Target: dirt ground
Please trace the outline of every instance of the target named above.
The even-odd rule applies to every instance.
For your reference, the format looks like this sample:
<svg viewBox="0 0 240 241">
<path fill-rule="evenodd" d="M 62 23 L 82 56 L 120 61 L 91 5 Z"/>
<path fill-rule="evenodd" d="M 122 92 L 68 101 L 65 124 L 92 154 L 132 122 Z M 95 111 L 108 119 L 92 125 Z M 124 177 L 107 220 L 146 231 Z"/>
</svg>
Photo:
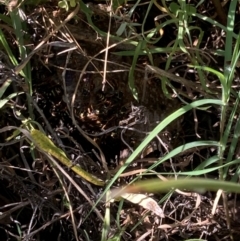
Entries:
<svg viewBox="0 0 240 241">
<path fill-rule="evenodd" d="M 45 36 L 52 35 L 43 47 L 31 59 L 31 67 L 33 91 L 32 101 L 34 120 L 40 124 L 45 132 L 50 136 L 55 132 L 56 138 L 52 136 L 53 141 L 61 148 L 74 163 L 80 163 L 84 169 L 101 178 L 105 175 L 98 148 L 93 143 L 98 145 L 105 156 L 108 167 L 113 173 L 159 122 L 188 102 L 195 100 L 219 95 L 219 82 L 208 72 L 209 89 L 213 92 L 208 92 L 201 86 L 196 72 L 190 72 L 187 66 L 190 62 L 189 56 L 179 51 L 175 53 L 168 71 L 170 85 L 167 86 L 168 96 L 164 93 L 161 79 L 153 71 L 149 71 L 147 65 L 153 65 L 163 70 L 170 54 L 162 52 L 151 53 L 151 63 L 147 54 L 138 55 L 133 73 L 134 85 L 129 84 L 129 76 L 135 62 L 133 53 L 137 47 L 126 41 L 121 43 L 116 34 L 123 20 L 112 17 L 110 31 L 111 37 L 108 46 L 113 46 L 106 51 L 107 34 L 102 34 L 92 27 L 83 9 L 79 10 L 75 17 L 62 26 L 57 32 L 53 32 L 70 13 L 56 7 L 56 2 L 52 1 L 38 6 L 29 5 L 25 6 L 26 22 L 26 44 L 31 52 Z M 36 151 L 32 152 L 25 137 L 8 145 L 1 145 L 0 155 L 1 159 L 0 212 L 5 215 L 0 219 L 0 240 L 75 240 L 74 226 L 79 240 L 101 240 L 103 223 L 96 211 L 89 214 L 92 207 L 70 181 L 63 176 L 59 178 L 50 165 L 45 155 Z M 153 194 L 153 198 L 158 201 L 162 200 L 160 204 L 166 217 L 162 218 L 135 205 L 125 201 L 120 211 L 117 202 L 111 205 L 111 227 L 109 240 L 197 240 L 231 240 L 230 235 L 235 241 L 240 235 L 240 211 L 238 207 L 238 196 L 228 193 L 229 213 L 231 231 L 227 225 L 225 211 L 221 199 L 213 213 L 213 204 L 216 194 L 208 191 L 194 195 L 184 190 L 183 194 L 175 192 L 168 196 L 164 194 Z M 127 171 L 150 167 L 156 160 L 180 145 L 197 140 L 219 140 L 219 108 L 213 106 L 205 110 L 194 110 L 173 122 L 146 147 L 139 158 L 147 161 L 134 162 Z M 155 172 L 174 173 L 192 170 L 210 156 L 216 155 L 217 149 L 196 149 L 186 151 L 155 168 Z M 220 29 L 198 19 L 194 19 L 196 25 L 205 31 L 201 44 L 202 58 L 212 68 L 220 69 L 223 63 L 223 58 L 211 56 L 211 50 L 221 47 L 225 43 Z M 22 126 L 22 119 L 15 114 L 20 110 L 24 117 L 28 117 L 27 95 L 19 95 L 11 104 L 1 109 L 1 127 Z M 106 4 L 93 2 L 88 5 L 92 12 L 91 19 L 98 30 L 107 33 L 109 28 L 109 14 Z M 95 202 L 103 191 L 103 187 L 91 185 L 79 178 L 68 168 L 63 168 L 90 199 Z M 156 32 L 154 38 L 162 37 L 148 48 L 167 48 L 176 38 L 176 26 L 172 24 L 162 29 L 162 33 Z M 147 7 L 143 4 L 136 8 L 131 18 L 126 20 L 132 23 L 143 23 Z M 159 15 L 159 9 L 153 6 L 148 14 L 144 28 L 145 32 L 155 27 L 154 18 Z M 18 50 L 12 32 L 7 29 L 6 25 L 1 24 L 4 33 L 7 37 L 14 53 L 18 56 Z M 6 94 L 25 90 L 26 85 L 20 77 L 16 77 L 17 81 L 13 83 Z M 0 62 L 2 66 L 1 78 L 11 70 L 12 66 L 6 61 L 7 55 L 3 53 Z M 139 41 L 142 29 L 135 25 L 134 30 L 129 29 L 122 35 L 124 40 L 131 30 L 136 36 L 132 41 Z M 130 175 L 119 179 L 117 185 L 131 182 L 137 175 Z M 124 16 L 133 4 L 120 9 L 116 16 Z M 100 214 L 104 216 L 105 204 L 100 202 L 97 207 Z M 9 136 L 9 132 L 2 132 L 1 143 Z M 210 3 L 205 2 L 202 6 L 202 10 L 213 7 Z M 218 172 L 204 176 L 214 179 L 218 178 Z M 1 6 L 0 13 L 6 13 L 6 8 Z M 88 141 L 79 128 L 92 140 Z M 176 76 L 183 78 L 188 81 L 183 83 Z M 112 238 L 121 233 L 121 239 Z M 70 211 L 73 212 L 74 221 L 71 218 Z M 68 197 L 63 194 L 67 189 Z"/>
</svg>

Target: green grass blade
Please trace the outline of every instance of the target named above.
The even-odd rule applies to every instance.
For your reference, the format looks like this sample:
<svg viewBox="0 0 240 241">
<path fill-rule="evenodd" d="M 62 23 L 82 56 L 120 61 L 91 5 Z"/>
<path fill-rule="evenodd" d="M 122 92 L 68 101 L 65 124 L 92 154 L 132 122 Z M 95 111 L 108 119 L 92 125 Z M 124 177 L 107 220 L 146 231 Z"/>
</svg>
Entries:
<svg viewBox="0 0 240 241">
<path fill-rule="evenodd" d="M 218 147 L 219 145 L 219 143 L 215 141 L 194 141 L 196 142 L 187 143 L 176 148 L 172 150 L 163 157 L 158 160 L 160 161 L 158 161 L 152 165 L 149 169 L 150 170 L 156 167 L 160 164 L 161 164 L 167 160 L 168 160 L 187 150 L 198 147 L 202 147 L 207 146 L 205 147 L 212 146 L 212 147 L 214 146 Z"/>
<path fill-rule="evenodd" d="M 222 181 L 209 179 L 193 178 L 180 178 L 176 180 L 175 179 L 171 179 L 167 181 L 161 181 L 158 179 L 153 179 L 149 180 L 141 181 L 138 182 L 133 185 L 129 185 L 120 189 L 116 189 L 112 191 L 112 193 L 113 197 L 117 197 L 125 193 L 151 192 L 166 192 L 173 189 L 178 189 L 191 190 L 197 192 L 213 191 L 217 191 L 220 189 L 228 192 L 239 193 L 240 193 L 240 185 L 236 183 Z"/>
<path fill-rule="evenodd" d="M 233 41 L 233 37 L 235 22 L 235 16 L 237 3 L 240 2 L 237 0 L 232 0 L 230 4 L 227 19 L 227 28 L 226 37 L 225 50 L 224 67 L 224 75 L 227 76 L 228 74 L 227 66 L 228 64 L 226 63 L 232 60 L 232 51 Z"/>
<path fill-rule="evenodd" d="M 9 46 L 7 41 L 2 30 L 0 28 L 0 41 L 2 45 L 6 51 L 9 58 L 14 66 L 18 65 L 18 61 L 17 60 L 13 54 L 11 49 L 10 46 Z M 21 75 L 24 76 L 23 72 L 21 72 Z"/>
<path fill-rule="evenodd" d="M 134 79 L 134 72 L 137 62 L 137 61 L 139 54 L 138 54 L 142 47 L 143 41 L 139 41 L 139 42 L 136 48 L 135 53 L 133 57 L 133 58 L 132 64 L 129 71 L 128 84 L 134 98 L 138 101 L 139 101 L 138 97 L 138 93 L 135 86 Z"/>
<path fill-rule="evenodd" d="M 0 100 L 0 109 L 10 100 L 15 97 L 19 95 L 24 94 L 24 92 L 19 92 L 21 93 L 13 93 L 9 95 L 9 96 L 5 98 Z"/>
<path fill-rule="evenodd" d="M 25 45 L 24 33 L 26 29 L 26 25 L 22 20 L 20 16 L 22 14 L 19 12 L 23 11 L 23 10 L 19 8 L 16 8 L 12 11 L 10 11 L 10 15 L 12 20 L 12 24 L 14 28 L 15 34 L 17 39 L 19 51 L 21 59 L 21 60 L 25 60 L 23 59 L 27 58 L 28 53 L 26 48 Z M 32 95 L 32 88 L 31 73 L 31 69 L 30 62 L 28 62 L 24 68 L 23 70 L 25 78 L 25 80 L 27 83 L 29 91 L 29 94 Z"/>
<path fill-rule="evenodd" d="M 120 168 L 118 172 L 116 174 L 110 181 L 106 187 L 104 193 L 103 191 L 102 197 L 104 196 L 106 192 L 112 185 L 117 179 L 119 176 L 126 168 L 141 152 L 159 132 L 160 132 L 168 125 L 173 121 L 190 110 L 191 110 L 200 106 L 205 105 L 212 105 L 210 104 L 217 105 L 222 105 L 222 101 L 221 100 L 211 99 L 207 99 L 203 100 L 199 100 L 185 106 L 179 109 L 166 118 L 151 132 L 126 161 L 124 166 Z"/>
<path fill-rule="evenodd" d="M 194 13 L 192 15 L 199 18 L 200 19 L 204 21 L 208 22 L 212 25 L 218 26 L 220 28 L 226 32 L 228 32 L 229 31 L 227 27 L 212 19 L 206 16 L 200 15 L 202 14 Z M 238 38 L 238 34 L 232 33 L 232 36 L 236 39 Z"/>
</svg>

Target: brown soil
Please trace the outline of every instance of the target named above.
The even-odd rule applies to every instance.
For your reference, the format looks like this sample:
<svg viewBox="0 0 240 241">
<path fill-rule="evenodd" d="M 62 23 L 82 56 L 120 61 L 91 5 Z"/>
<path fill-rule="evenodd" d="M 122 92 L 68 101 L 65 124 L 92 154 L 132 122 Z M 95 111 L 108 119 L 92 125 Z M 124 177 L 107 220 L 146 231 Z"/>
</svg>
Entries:
<svg viewBox="0 0 240 241">
<path fill-rule="evenodd" d="M 134 57 L 115 54 L 121 51 L 134 51 L 137 47 L 127 43 L 121 43 L 115 38 L 111 38 L 109 45 L 116 45 L 108 50 L 107 61 L 105 58 L 107 37 L 96 32 L 88 23 L 85 13 L 80 10 L 75 17 L 49 38 L 47 44 L 31 58 L 32 72 L 33 94 L 32 101 L 35 119 L 74 163 L 80 163 L 83 168 L 97 176 L 106 178 L 99 151 L 94 144 L 98 145 L 105 156 L 108 167 L 113 173 L 154 127 L 170 114 L 184 105 L 177 94 L 186 102 L 206 97 L 215 97 L 219 95 L 217 88 L 220 84 L 209 73 L 207 77 L 210 90 L 215 92 L 207 93 L 201 86 L 196 73 L 189 72 L 187 66 L 190 62 L 189 56 L 179 52 L 174 54 L 174 60 L 167 72 L 172 75 L 168 78 L 171 86 L 167 86 L 168 96 L 162 90 L 162 79 L 153 71 L 149 71 L 146 66 L 153 65 L 164 70 L 166 61 L 169 56 L 165 53 L 152 53 L 152 65 L 146 55 L 139 55 L 134 72 L 134 90 L 129 85 L 129 77 Z M 92 207 L 73 185 L 61 173 L 62 185 L 45 156 L 37 151 L 31 152 L 26 138 L 8 145 L 2 145 L 1 156 L 0 210 L 4 215 L 0 220 L 0 240 L 75 240 L 74 227 L 80 240 L 100 240 L 103 223 L 96 211 L 88 215 Z M 220 201 L 213 215 L 212 211 L 215 193 L 207 192 L 191 196 L 186 193 L 174 193 L 167 198 L 162 194 L 152 196 L 156 200 L 166 199 L 160 204 L 166 217 L 162 219 L 138 206 L 125 202 L 119 214 L 121 229 L 116 224 L 119 203 L 111 204 L 111 225 L 110 236 L 121 232 L 121 240 L 185 240 L 189 239 L 220 240 L 236 240 L 240 235 L 239 222 L 238 197 L 229 193 L 229 211 L 231 230 L 227 226 L 225 210 Z M 218 140 L 219 130 L 216 124 L 219 120 L 219 109 L 212 107 L 206 111 L 196 110 L 173 122 L 148 145 L 136 162 L 125 171 L 149 167 L 157 159 L 182 144 L 201 139 L 206 140 Z M 62 10 L 58 10 L 52 2 L 38 7 L 26 6 L 26 14 L 29 20 L 27 38 L 31 51 L 46 36 L 52 32 L 69 14 Z M 208 157 L 217 154 L 215 149 L 196 149 L 190 150 L 155 168 L 156 172 L 168 172 L 191 171 Z M 217 48 L 216 38 L 220 36 L 220 30 L 195 19 L 197 25 L 206 31 L 202 44 L 207 50 L 202 50 L 202 58 L 207 61 L 209 66 L 219 69 L 222 65 L 221 58 L 216 62 L 208 49 Z M 16 117 L 16 111 L 20 109 L 24 116 L 28 116 L 27 96 L 19 96 L 12 104 L 1 110 L 1 126 L 21 126 L 21 119 Z M 108 32 L 109 15 L 104 4 L 91 3 L 93 24 L 102 31 Z M 68 168 L 64 168 L 89 198 L 95 202 L 101 194 L 104 188 L 92 186 L 78 177 Z M 165 48 L 177 38 L 175 26 L 169 25 L 164 31 L 161 39 L 151 47 Z M 143 22 L 146 5 L 136 9 L 130 21 Z M 159 11 L 153 7 L 149 13 L 145 27 L 145 32 L 153 27 L 153 19 Z M 8 92 L 25 90 L 26 86 L 17 76 L 15 81 Z M 110 33 L 115 36 L 121 22 L 113 18 Z M 2 59 L 4 77 L 11 73 L 12 66 Z M 135 175 L 120 178 L 119 183 L 125 184 L 134 179 Z M 74 222 L 71 218 L 70 211 L 64 187 L 67 191 L 72 207 Z M 100 215 L 104 215 L 105 205 L 101 202 L 97 207 Z M 4 143 L 10 132 L 3 132 L 0 143 Z M 173 76 L 182 77 L 188 81 L 183 83 Z M 3 29 L 8 38 L 12 39 L 11 33 Z M 86 140 L 79 128 L 92 140 Z M 217 172 L 207 177 L 218 178 Z M 133 91 L 137 92 L 138 102 L 133 96 Z M 104 82 L 104 63 L 107 63 Z M 136 34 L 141 34 L 141 30 L 136 27 Z M 11 42 L 13 50 L 17 52 L 16 46 Z M 210 3 L 205 3 L 204 8 L 208 9 Z M 120 9 L 121 14 L 125 14 L 124 9 Z M 57 135 L 52 137 L 52 131 Z"/>
</svg>

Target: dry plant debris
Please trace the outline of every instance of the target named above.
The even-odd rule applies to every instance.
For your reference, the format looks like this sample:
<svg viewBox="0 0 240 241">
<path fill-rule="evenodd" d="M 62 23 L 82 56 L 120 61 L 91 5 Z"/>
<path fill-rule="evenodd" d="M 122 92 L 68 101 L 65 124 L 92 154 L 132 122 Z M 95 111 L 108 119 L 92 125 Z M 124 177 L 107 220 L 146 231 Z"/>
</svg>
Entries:
<svg viewBox="0 0 240 241">
<path fill-rule="evenodd" d="M 221 93 L 219 80 L 209 72 L 203 72 L 208 92 L 203 86 L 198 76 L 198 72 L 190 68 L 197 49 L 201 60 L 208 66 L 220 70 L 223 66 L 223 58 L 212 55 L 213 51 L 225 45 L 225 40 L 221 29 L 196 18 L 194 24 L 205 31 L 204 39 L 199 39 L 197 31 L 193 31 L 194 42 L 192 45 L 185 39 L 187 53 L 180 49 L 171 53 L 157 50 L 174 46 L 176 39 L 176 26 L 172 24 L 162 28 L 152 35 L 153 40 L 160 38 L 148 46 L 149 54 L 140 54 L 136 60 L 133 73 L 134 87 L 129 81 L 134 61 L 133 51 L 137 48 L 143 34 L 140 25 L 145 21 L 145 38 L 152 28 L 169 19 L 165 8 L 159 9 L 154 4 L 145 20 L 147 2 L 142 1 L 130 17 L 127 13 L 135 5 L 131 1 L 112 12 L 108 4 L 95 1 L 88 3 L 94 27 L 89 23 L 88 15 L 81 8 L 71 20 L 69 13 L 57 7 L 57 1 L 51 1 L 37 5 L 26 5 L 25 12 L 27 19 L 26 45 L 31 53 L 26 61 L 14 68 L 6 54 L 0 55 L 0 93 L 4 92 L 9 76 L 14 77 L 8 91 L 27 92 L 28 88 L 22 79 L 17 75 L 31 58 L 33 93 L 31 101 L 34 111 L 35 120 L 47 134 L 48 138 L 66 154 L 72 165 L 62 166 L 52 156 L 41 153 L 30 145 L 31 134 L 23 130 L 24 118 L 27 114 L 27 96 L 20 95 L 14 96 L 8 100 L 7 105 L 0 103 L 1 110 L 0 191 L 0 234 L 1 240 L 101 240 L 105 204 L 101 202 L 90 212 L 103 191 L 103 188 L 92 185 L 71 171 L 78 163 L 87 172 L 106 182 L 108 175 L 115 175 L 132 151 L 140 144 L 148 133 L 167 116 L 188 102 L 196 99 L 217 97 Z M 177 190 L 169 195 L 155 194 L 151 196 L 142 194 L 123 197 L 131 202 L 124 202 L 122 208 L 118 210 L 118 202 L 111 204 L 111 229 L 109 233 L 109 240 L 184 240 L 191 239 L 212 240 L 231 240 L 231 236 L 236 238 L 240 236 L 238 198 L 229 194 L 229 206 L 231 233 L 226 223 L 226 216 L 221 199 L 213 211 L 215 194 L 210 192 L 200 193 L 190 193 L 184 190 Z M 219 136 L 217 126 L 219 109 L 212 107 L 207 110 L 196 110 L 173 122 L 148 145 L 139 157 L 120 177 L 116 185 L 129 183 L 160 158 L 178 146 L 199 138 L 217 140 Z M 175 173 L 193 170 L 209 156 L 216 153 L 216 149 L 207 149 L 193 148 L 156 167 L 155 172 Z M 202 13 L 225 22 L 224 10 L 227 5 L 223 4 L 219 12 L 215 16 L 213 3 L 205 1 L 197 10 Z M 16 40 L 11 27 L 1 21 L 0 25 L 13 51 L 17 52 Z M 20 137 L 6 141 L 16 128 L 21 133 Z M 168 70 L 164 70 L 165 64 L 170 56 L 172 60 Z M 234 90 L 239 91 L 239 79 L 236 75 Z M 143 195 L 149 202 L 137 201 Z M 168 84 L 163 86 L 162 77 L 167 78 Z M 1 13 L 7 14 L 6 8 L 1 8 Z M 210 178 L 217 178 L 217 173 L 212 173 Z M 127 26 L 120 35 L 121 26 Z M 159 179 L 167 179 L 159 174 Z M 239 22 L 239 9 L 236 15 Z M 194 5 L 199 1 L 190 1 Z M 120 239 L 113 239 L 119 235 Z"/>
</svg>

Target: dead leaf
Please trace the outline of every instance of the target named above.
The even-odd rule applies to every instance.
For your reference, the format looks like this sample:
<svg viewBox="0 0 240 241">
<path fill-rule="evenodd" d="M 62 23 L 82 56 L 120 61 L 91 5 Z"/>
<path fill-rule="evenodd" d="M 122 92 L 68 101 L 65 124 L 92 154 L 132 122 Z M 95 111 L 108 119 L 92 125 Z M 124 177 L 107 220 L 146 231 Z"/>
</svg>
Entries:
<svg viewBox="0 0 240 241">
<path fill-rule="evenodd" d="M 137 204 L 148 210 L 152 211 L 153 212 L 160 217 L 163 218 L 165 217 L 163 213 L 163 211 L 159 206 L 157 202 L 150 197 L 149 197 L 146 195 L 142 194 L 124 193 L 120 195 L 122 196 L 121 197 L 135 204 Z"/>
</svg>

